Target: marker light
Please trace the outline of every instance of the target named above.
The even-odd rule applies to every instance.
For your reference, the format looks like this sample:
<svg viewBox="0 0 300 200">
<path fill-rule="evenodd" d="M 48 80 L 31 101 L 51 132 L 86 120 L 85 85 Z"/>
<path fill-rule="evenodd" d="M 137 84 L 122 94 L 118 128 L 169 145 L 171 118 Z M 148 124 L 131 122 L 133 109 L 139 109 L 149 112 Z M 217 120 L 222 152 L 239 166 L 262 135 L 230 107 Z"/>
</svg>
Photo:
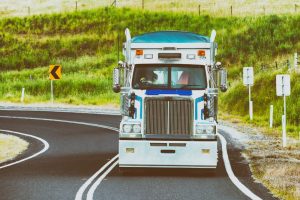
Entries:
<svg viewBox="0 0 300 200">
<path fill-rule="evenodd" d="M 198 52 L 198 56 L 205 56 L 205 50 L 199 50 Z"/>
<path fill-rule="evenodd" d="M 153 59 L 153 54 L 145 54 L 144 57 L 146 59 Z"/>
<path fill-rule="evenodd" d="M 187 54 L 187 59 L 192 59 L 190 60 L 195 59 L 196 55 L 194 54 Z"/>
<path fill-rule="evenodd" d="M 137 57 L 138 56 L 143 55 L 143 50 L 137 49 L 136 52 Z"/>
</svg>

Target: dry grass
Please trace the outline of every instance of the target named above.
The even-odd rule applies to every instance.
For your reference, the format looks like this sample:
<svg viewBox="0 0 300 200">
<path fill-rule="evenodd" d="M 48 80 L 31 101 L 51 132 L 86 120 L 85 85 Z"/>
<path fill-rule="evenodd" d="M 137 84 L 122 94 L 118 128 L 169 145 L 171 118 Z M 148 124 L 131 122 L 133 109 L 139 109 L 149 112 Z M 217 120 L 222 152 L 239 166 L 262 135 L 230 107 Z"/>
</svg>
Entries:
<svg viewBox="0 0 300 200">
<path fill-rule="evenodd" d="M 245 133 L 249 136 L 250 140 L 247 145 L 247 149 L 243 153 L 244 157 L 249 161 L 252 173 L 255 179 L 265 185 L 273 194 L 281 199 L 290 200 L 300 200 L 300 140 L 289 138 L 288 148 L 283 148 L 280 136 L 270 132 L 266 132 L 266 129 L 243 124 L 240 120 L 231 120 L 234 118 L 227 115 L 222 115 L 223 119 L 226 118 L 227 122 L 225 122 L 226 125 L 234 127 L 240 131 Z"/>
<path fill-rule="evenodd" d="M 184 0 L 186 1 L 178 0 L 144 0 L 144 9 L 177 12 L 182 12 L 198 14 L 200 5 L 200 13 L 216 16 L 231 16 L 231 5 L 232 7 L 232 14 L 235 16 L 253 16 L 275 14 L 291 14 L 300 13 L 300 0 L 287 0 L 283 1 L 277 0 L 229 0 L 225 1 L 221 0 L 212 0 L 208 1 L 202 0 Z M 114 0 L 50 0 L 1 0 L 0 5 L 0 16 L 25 16 L 29 14 L 35 14 L 59 12 L 71 11 L 76 9 L 76 1 L 78 10 L 93 8 L 99 6 L 111 6 Z M 143 0 L 116 0 L 116 7 L 127 7 L 142 8 L 142 4 Z"/>
<path fill-rule="evenodd" d="M 14 158 L 23 152 L 27 149 L 29 144 L 26 141 L 15 136 L 3 134 L 0 134 L 0 163 L 2 163 L 10 160 Z"/>
<path fill-rule="evenodd" d="M 247 156 L 250 161 L 250 166 L 255 178 L 257 179 L 265 185 L 271 190 L 273 194 L 283 199 L 291 200 L 300 199 L 300 153 L 299 146 L 290 146 L 286 150 L 281 147 L 281 143 L 279 139 L 272 139 L 268 137 L 264 140 L 256 141 L 252 143 L 246 152 Z"/>
</svg>

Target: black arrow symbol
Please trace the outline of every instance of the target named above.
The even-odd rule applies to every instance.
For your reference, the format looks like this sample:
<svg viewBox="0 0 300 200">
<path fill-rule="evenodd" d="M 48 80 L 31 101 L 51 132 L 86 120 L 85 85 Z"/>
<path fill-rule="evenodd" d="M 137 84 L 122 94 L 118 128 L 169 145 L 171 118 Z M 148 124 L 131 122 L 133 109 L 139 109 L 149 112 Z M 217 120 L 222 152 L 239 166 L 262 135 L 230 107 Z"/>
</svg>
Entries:
<svg viewBox="0 0 300 200">
<path fill-rule="evenodd" d="M 60 79 L 60 78 L 56 73 L 56 72 L 59 68 L 59 66 L 54 66 L 54 68 L 50 71 L 52 72 L 50 72 L 52 76 L 56 79 Z"/>
</svg>

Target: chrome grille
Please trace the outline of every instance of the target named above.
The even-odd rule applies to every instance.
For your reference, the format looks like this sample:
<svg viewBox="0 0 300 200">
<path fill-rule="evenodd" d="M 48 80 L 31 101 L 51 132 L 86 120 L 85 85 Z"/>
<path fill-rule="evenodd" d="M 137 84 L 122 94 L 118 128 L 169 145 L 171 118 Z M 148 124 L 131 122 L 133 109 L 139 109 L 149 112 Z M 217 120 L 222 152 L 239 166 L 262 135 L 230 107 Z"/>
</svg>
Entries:
<svg viewBox="0 0 300 200">
<path fill-rule="evenodd" d="M 191 100 L 173 99 L 146 99 L 145 103 L 146 119 L 146 125 L 145 134 L 179 134 L 188 135 L 192 134 L 192 120 L 193 112 L 192 105 L 193 105 Z"/>
</svg>

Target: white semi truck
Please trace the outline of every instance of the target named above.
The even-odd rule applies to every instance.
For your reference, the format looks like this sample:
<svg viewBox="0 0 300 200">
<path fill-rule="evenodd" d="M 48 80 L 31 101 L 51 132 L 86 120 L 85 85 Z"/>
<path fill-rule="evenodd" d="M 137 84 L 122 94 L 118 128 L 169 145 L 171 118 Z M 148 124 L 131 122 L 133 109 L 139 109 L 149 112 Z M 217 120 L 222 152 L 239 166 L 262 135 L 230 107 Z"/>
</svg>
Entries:
<svg viewBox="0 0 300 200">
<path fill-rule="evenodd" d="M 122 117 L 119 134 L 119 165 L 120 169 L 134 167 L 177 168 L 216 168 L 218 159 L 217 142 L 217 118 L 218 90 L 227 91 L 227 73 L 215 59 L 217 52 L 217 45 L 215 41 L 216 31 L 213 30 L 210 38 L 205 36 L 189 32 L 173 31 L 164 31 L 147 33 L 131 38 L 130 31 L 125 29 L 126 41 L 123 45 L 123 53 L 126 61 L 119 61 L 118 67 L 114 68 L 113 81 L 113 91 L 121 93 L 121 111 Z"/>
</svg>

